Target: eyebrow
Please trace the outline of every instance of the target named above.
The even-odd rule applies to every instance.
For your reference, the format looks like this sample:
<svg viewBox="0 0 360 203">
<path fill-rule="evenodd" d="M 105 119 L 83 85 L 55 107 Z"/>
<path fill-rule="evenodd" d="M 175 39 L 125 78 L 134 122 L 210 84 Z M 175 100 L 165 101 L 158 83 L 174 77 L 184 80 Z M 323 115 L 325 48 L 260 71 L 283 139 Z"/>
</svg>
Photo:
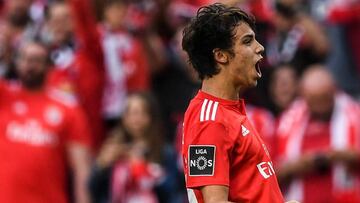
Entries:
<svg viewBox="0 0 360 203">
<path fill-rule="evenodd" d="M 255 38 L 255 34 L 251 33 L 249 33 L 244 35 L 240 38 L 243 39 L 248 37 Z"/>
</svg>

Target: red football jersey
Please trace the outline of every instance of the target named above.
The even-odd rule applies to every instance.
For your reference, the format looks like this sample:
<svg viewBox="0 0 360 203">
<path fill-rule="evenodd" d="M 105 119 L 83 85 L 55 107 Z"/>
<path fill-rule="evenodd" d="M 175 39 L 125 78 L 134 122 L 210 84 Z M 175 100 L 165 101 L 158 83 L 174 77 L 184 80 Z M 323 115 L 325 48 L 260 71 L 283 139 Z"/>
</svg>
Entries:
<svg viewBox="0 0 360 203">
<path fill-rule="evenodd" d="M 265 145 L 256 131 L 247 119 L 243 100 L 235 101 L 226 100 L 212 96 L 201 91 L 197 95 L 191 102 L 185 114 L 183 145 L 182 151 L 188 196 L 191 203 L 202 203 L 203 199 L 199 187 L 209 185 L 223 185 L 229 187 L 229 201 L 238 202 L 249 202 L 254 203 L 259 202 L 284 203 L 283 198 L 281 194 L 270 157 Z"/>
<path fill-rule="evenodd" d="M 66 160 L 66 144 L 73 142 L 79 143 L 85 146 L 89 146 L 89 130 L 83 114 L 73 101 L 67 99 L 55 92 L 50 93 L 40 92 L 30 92 L 23 89 L 18 84 L 5 84 L 0 80 L 0 152 L 1 156 L 0 161 L 0 202 L 13 203 L 25 202 L 30 203 L 50 203 L 48 202 L 64 203 L 68 202 L 68 196 L 66 171 L 68 167 Z"/>
</svg>

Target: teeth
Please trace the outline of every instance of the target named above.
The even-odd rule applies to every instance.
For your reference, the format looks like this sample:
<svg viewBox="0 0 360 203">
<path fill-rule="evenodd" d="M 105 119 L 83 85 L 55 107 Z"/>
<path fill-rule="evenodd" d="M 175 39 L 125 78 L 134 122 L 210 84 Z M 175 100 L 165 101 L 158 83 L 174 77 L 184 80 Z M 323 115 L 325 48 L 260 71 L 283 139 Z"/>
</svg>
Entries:
<svg viewBox="0 0 360 203">
<path fill-rule="evenodd" d="M 256 63 L 256 69 L 258 77 L 261 77 L 262 75 L 260 67 L 260 62 Z"/>
</svg>

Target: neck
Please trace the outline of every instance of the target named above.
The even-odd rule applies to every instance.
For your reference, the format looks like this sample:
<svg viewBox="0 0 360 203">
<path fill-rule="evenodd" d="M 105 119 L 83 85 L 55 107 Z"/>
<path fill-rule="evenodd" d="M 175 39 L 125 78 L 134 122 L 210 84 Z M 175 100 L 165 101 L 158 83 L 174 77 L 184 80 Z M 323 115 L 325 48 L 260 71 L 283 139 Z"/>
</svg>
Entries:
<svg viewBox="0 0 360 203">
<path fill-rule="evenodd" d="M 213 76 L 212 78 L 208 78 L 203 80 L 201 90 L 206 93 L 210 94 L 216 97 L 229 100 L 239 100 L 240 96 L 239 95 L 243 90 L 244 89 L 240 86 L 235 86 L 229 79 L 224 77 L 220 77 L 220 75 L 216 75 L 218 76 Z"/>
<path fill-rule="evenodd" d="M 43 91 L 45 89 L 44 85 L 44 81 L 40 81 L 35 83 L 30 83 L 22 82 L 22 86 L 27 90 L 30 92 L 34 92 L 34 93 Z"/>
<path fill-rule="evenodd" d="M 25 86 L 25 89 L 29 91 L 30 92 L 37 93 L 38 92 L 42 92 L 44 90 L 43 86 L 29 87 Z"/>
</svg>

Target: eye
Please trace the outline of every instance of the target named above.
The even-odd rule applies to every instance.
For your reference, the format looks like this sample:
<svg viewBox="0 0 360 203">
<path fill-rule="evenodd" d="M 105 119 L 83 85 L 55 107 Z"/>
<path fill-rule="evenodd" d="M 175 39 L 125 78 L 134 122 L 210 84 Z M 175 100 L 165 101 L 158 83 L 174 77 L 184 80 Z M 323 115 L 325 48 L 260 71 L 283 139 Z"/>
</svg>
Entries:
<svg viewBox="0 0 360 203">
<path fill-rule="evenodd" d="M 243 39 L 242 43 L 248 45 L 250 45 L 252 43 L 253 39 L 254 38 L 246 37 L 247 38 Z"/>
</svg>

